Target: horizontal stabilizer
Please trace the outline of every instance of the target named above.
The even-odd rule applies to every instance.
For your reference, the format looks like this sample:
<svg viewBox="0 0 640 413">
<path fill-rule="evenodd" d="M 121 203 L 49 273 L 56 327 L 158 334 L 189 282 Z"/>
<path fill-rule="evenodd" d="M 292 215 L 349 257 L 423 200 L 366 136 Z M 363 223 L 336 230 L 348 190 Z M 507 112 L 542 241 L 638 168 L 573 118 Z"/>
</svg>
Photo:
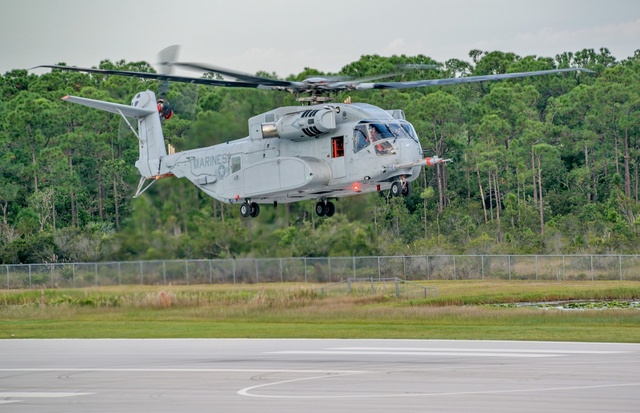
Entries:
<svg viewBox="0 0 640 413">
<path fill-rule="evenodd" d="M 121 104 L 73 96 L 68 95 L 61 99 L 74 103 L 75 103 L 113 113 L 135 118 L 141 118 L 155 113 L 157 114 L 156 108 L 151 109 L 147 108 L 142 108 Z"/>
</svg>

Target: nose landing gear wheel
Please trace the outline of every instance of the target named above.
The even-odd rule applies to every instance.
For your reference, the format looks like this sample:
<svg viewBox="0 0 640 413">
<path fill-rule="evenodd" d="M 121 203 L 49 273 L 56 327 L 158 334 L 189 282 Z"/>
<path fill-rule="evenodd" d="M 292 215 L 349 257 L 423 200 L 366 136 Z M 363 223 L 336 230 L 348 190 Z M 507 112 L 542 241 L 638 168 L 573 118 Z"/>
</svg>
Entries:
<svg viewBox="0 0 640 413">
<path fill-rule="evenodd" d="M 390 192 L 393 197 L 395 197 L 400 196 L 400 195 L 403 191 L 401 183 L 398 181 L 394 181 L 396 182 L 393 182 L 390 188 Z"/>
<path fill-rule="evenodd" d="M 396 181 L 392 183 L 390 190 L 391 196 L 396 197 L 402 195 L 406 197 L 410 196 L 411 192 L 411 186 L 409 182 L 405 181 Z"/>
<path fill-rule="evenodd" d="M 411 185 L 410 183 L 405 181 L 402 186 L 402 195 L 406 197 L 410 196 L 411 194 Z"/>
</svg>

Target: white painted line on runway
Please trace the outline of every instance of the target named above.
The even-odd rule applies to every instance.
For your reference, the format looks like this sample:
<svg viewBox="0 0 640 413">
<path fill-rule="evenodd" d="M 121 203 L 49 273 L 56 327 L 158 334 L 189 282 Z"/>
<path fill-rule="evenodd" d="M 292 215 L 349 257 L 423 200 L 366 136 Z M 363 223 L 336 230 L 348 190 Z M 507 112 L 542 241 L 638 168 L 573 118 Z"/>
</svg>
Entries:
<svg viewBox="0 0 640 413">
<path fill-rule="evenodd" d="M 90 395 L 94 393 L 80 393 L 58 392 L 0 392 L 0 398 L 55 398 L 74 397 L 79 396 Z"/>
<path fill-rule="evenodd" d="M 59 398 L 74 397 L 90 395 L 95 393 L 80 393 L 58 392 L 0 392 L 0 399 L 17 399 L 15 400 L 0 400 L 0 405 L 4 404 L 8 404 L 24 402 L 24 399 L 41 398 Z"/>
<path fill-rule="evenodd" d="M 269 354 L 304 355 L 389 355 L 400 356 L 404 355 L 409 356 L 451 356 L 474 357 L 507 357 L 530 358 L 539 358 L 558 357 L 563 354 L 551 353 L 540 354 L 530 353 L 513 353 L 503 352 L 497 353 L 477 351 L 468 351 L 464 352 L 458 351 L 430 351 L 426 350 L 420 351 L 375 351 L 377 350 L 365 351 L 319 350 L 317 351 L 286 351 L 270 352 Z"/>
<path fill-rule="evenodd" d="M 421 348 L 399 347 L 340 347 L 338 348 L 330 348 L 326 350 L 357 351 L 380 351 L 431 352 L 485 352 L 490 353 L 494 352 L 499 353 L 522 353 L 545 354 L 625 354 L 630 352 L 628 351 L 605 351 L 573 350 L 546 350 L 524 349 L 505 349 L 483 348 L 437 348 L 427 347 Z"/>
<path fill-rule="evenodd" d="M 361 372 L 359 373 L 351 373 L 343 374 L 327 375 L 307 377 L 287 380 L 270 383 L 262 384 L 245 388 L 238 391 L 237 394 L 243 396 L 254 397 L 277 398 L 314 398 L 316 397 L 302 396 L 280 396 L 258 395 L 249 393 L 253 390 L 260 388 L 284 384 L 306 381 L 330 378 L 338 378 L 367 373 L 372 373 L 370 372 Z M 326 396 L 319 396 L 319 398 L 326 398 Z"/>
<path fill-rule="evenodd" d="M 282 395 L 254 394 L 250 392 L 256 389 L 262 388 L 306 380 L 320 379 L 330 377 L 337 378 L 349 375 L 341 376 L 323 376 L 289 380 L 259 385 L 245 388 L 238 391 L 238 395 L 250 397 L 276 399 L 330 399 L 379 398 L 414 397 L 431 397 L 477 395 L 524 393 L 549 392 L 577 390 L 586 390 L 610 388 L 623 387 L 631 387 L 640 386 L 640 383 L 605 384 L 601 385 L 570 386 L 564 387 L 512 389 L 504 390 L 489 390 L 473 391 L 433 393 L 389 393 L 385 394 L 377 393 L 368 393 L 345 395 Z"/>
<path fill-rule="evenodd" d="M 124 372 L 143 373 L 148 372 L 155 373 L 159 372 L 178 373 L 197 373 L 201 372 L 208 373 L 226 372 L 237 373 L 294 373 L 330 374 L 357 374 L 364 373 L 364 371 L 344 370 L 309 370 L 301 369 L 297 370 L 293 369 L 198 369 L 176 368 L 68 368 L 0 368 L 0 372 Z"/>
</svg>

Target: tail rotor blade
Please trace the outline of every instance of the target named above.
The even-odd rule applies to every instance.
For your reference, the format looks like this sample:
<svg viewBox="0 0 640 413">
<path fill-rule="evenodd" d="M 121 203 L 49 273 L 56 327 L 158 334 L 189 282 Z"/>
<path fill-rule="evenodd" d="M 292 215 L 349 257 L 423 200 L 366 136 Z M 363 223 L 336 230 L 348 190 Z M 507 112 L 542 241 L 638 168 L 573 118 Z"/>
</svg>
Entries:
<svg viewBox="0 0 640 413">
<path fill-rule="evenodd" d="M 177 60 L 178 55 L 180 47 L 179 45 L 172 45 L 160 51 L 157 56 L 158 61 L 157 64 L 159 69 L 159 73 L 164 74 L 173 74 L 174 70 L 174 64 Z"/>
</svg>

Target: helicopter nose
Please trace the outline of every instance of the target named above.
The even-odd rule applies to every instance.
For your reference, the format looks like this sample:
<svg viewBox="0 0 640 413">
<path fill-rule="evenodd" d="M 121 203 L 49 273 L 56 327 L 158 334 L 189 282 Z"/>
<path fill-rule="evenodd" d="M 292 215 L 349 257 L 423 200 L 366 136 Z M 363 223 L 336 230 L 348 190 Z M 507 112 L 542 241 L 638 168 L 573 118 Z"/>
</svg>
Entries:
<svg viewBox="0 0 640 413">
<path fill-rule="evenodd" d="M 413 162 L 422 159 L 422 149 L 419 144 L 419 143 L 412 140 L 404 140 L 400 142 L 398 150 L 399 154 L 399 159 L 400 163 L 404 164 Z"/>
</svg>

